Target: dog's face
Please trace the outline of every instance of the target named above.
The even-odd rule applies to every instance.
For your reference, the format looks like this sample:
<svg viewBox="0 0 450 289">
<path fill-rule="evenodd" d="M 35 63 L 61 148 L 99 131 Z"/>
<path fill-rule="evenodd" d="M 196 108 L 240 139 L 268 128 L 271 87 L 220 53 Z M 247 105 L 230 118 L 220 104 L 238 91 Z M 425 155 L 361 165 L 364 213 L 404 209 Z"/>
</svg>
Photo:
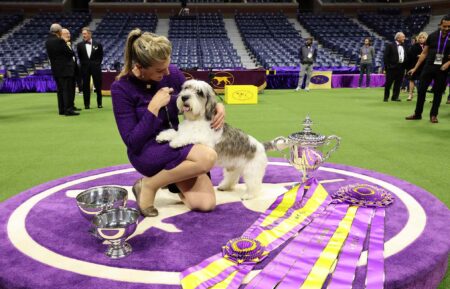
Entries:
<svg viewBox="0 0 450 289">
<path fill-rule="evenodd" d="M 179 110 L 184 113 L 185 119 L 191 120 L 204 119 L 211 121 L 215 113 L 216 101 L 216 96 L 211 86 L 207 83 L 203 81 L 197 80 L 192 79 L 187 81 L 183 84 L 182 89 L 179 94 L 177 100 L 177 106 Z"/>
</svg>

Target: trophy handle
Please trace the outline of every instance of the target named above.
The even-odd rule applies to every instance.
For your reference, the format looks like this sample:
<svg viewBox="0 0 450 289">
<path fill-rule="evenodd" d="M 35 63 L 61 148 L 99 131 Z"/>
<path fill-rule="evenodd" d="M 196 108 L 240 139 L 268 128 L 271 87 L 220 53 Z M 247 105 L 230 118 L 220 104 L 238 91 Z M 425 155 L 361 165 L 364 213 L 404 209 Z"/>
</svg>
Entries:
<svg viewBox="0 0 450 289">
<path fill-rule="evenodd" d="M 281 151 L 282 151 L 290 146 L 290 140 L 282 136 L 279 136 L 277 137 L 271 141 L 272 145 L 276 150 Z"/>
<path fill-rule="evenodd" d="M 341 138 L 335 135 L 331 135 L 327 137 L 326 141 L 326 145 L 328 145 L 332 140 L 336 141 L 335 145 L 327 152 L 323 159 L 323 161 L 327 160 L 333 152 L 337 150 L 339 147 Z"/>
</svg>

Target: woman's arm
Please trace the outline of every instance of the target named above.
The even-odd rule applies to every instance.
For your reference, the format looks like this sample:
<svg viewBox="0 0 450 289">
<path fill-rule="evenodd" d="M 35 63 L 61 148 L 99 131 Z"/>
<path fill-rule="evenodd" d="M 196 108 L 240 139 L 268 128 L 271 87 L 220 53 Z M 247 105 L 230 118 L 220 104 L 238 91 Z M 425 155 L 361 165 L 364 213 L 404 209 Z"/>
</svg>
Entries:
<svg viewBox="0 0 450 289">
<path fill-rule="evenodd" d="M 139 154 L 149 139 L 155 138 L 159 130 L 162 120 L 160 119 L 146 108 L 142 117 L 139 121 L 136 111 L 135 104 L 133 100 L 125 89 L 116 83 L 113 83 L 111 90 L 113 109 L 118 129 L 121 136 L 128 149 L 132 151 L 135 154 Z"/>
<path fill-rule="evenodd" d="M 216 106 L 216 114 L 215 114 L 211 123 L 211 127 L 214 129 L 218 130 L 218 129 L 222 128 L 225 122 L 225 108 L 223 104 L 221 103 L 217 103 Z"/>
</svg>

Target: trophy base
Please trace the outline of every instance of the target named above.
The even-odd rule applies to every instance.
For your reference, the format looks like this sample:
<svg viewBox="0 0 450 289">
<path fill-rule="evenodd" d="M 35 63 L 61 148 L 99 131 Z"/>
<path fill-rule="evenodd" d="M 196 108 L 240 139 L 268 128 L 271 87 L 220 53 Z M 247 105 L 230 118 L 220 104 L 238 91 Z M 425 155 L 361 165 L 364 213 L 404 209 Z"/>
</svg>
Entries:
<svg viewBox="0 0 450 289">
<path fill-rule="evenodd" d="M 119 246 L 110 245 L 105 253 L 109 258 L 113 259 L 117 259 L 125 257 L 129 255 L 132 251 L 132 247 L 126 242 Z"/>
</svg>

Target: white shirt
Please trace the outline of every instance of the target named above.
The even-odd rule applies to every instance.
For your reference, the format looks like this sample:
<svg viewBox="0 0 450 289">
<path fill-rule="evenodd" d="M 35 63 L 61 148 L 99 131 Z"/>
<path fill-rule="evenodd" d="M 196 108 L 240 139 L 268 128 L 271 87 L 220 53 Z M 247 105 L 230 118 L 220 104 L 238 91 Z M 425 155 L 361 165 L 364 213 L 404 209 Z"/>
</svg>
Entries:
<svg viewBox="0 0 450 289">
<path fill-rule="evenodd" d="M 403 63 L 404 59 L 404 50 L 403 46 L 399 44 L 400 43 L 396 41 L 397 45 L 397 49 L 399 57 L 399 63 Z"/>
<path fill-rule="evenodd" d="M 88 58 L 90 58 L 92 50 L 92 45 L 93 41 L 92 39 L 90 40 L 91 44 L 85 43 L 86 50 L 87 52 Z"/>
</svg>

